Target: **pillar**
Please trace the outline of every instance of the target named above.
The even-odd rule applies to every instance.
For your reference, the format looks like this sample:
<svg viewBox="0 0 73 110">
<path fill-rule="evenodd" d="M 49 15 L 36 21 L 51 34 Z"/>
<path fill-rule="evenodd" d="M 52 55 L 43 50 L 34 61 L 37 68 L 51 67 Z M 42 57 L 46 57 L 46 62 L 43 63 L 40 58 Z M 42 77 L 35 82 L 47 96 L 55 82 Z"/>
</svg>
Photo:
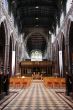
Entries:
<svg viewBox="0 0 73 110">
<path fill-rule="evenodd" d="M 70 75 L 71 72 L 70 62 L 70 58 L 69 45 L 69 39 L 66 43 L 66 72 L 67 70 Z"/>
<path fill-rule="evenodd" d="M 5 53 L 4 66 L 4 73 L 7 74 L 8 70 L 7 72 L 8 69 L 9 64 L 8 66 L 9 63 L 9 45 L 7 44 L 5 44 Z"/>
</svg>

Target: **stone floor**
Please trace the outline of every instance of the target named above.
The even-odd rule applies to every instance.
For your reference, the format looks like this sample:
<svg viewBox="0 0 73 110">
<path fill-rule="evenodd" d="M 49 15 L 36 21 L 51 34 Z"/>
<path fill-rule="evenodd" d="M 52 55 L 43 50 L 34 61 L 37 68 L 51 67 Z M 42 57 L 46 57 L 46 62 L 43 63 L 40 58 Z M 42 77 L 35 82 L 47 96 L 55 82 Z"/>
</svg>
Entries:
<svg viewBox="0 0 73 110">
<path fill-rule="evenodd" d="M 73 101 L 69 96 L 68 98 L 65 94 L 65 90 L 63 89 L 53 89 L 45 88 L 42 82 L 43 81 L 33 81 L 30 87 L 29 88 L 21 89 L 10 89 L 10 94 L 4 98 L 4 99 L 0 101 L 0 110 L 73 110 Z"/>
</svg>

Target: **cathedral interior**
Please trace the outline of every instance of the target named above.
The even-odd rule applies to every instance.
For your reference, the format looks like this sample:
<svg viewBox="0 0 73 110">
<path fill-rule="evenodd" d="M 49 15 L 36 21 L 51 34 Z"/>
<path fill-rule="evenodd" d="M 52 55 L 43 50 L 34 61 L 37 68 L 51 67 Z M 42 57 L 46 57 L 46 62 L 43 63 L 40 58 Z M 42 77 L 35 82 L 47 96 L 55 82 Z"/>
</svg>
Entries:
<svg viewBox="0 0 73 110">
<path fill-rule="evenodd" d="M 73 0 L 0 0 L 0 110 L 73 110 L 73 37 Z"/>
</svg>

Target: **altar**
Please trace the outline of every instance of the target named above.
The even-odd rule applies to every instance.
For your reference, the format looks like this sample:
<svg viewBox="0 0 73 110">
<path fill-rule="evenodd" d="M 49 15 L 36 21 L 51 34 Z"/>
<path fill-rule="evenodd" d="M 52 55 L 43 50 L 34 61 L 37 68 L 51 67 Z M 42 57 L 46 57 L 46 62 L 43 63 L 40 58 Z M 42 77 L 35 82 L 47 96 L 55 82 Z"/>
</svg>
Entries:
<svg viewBox="0 0 73 110">
<path fill-rule="evenodd" d="M 40 72 L 36 73 L 34 72 L 32 75 L 32 79 L 35 79 L 42 80 L 42 74 L 38 73 Z"/>
</svg>

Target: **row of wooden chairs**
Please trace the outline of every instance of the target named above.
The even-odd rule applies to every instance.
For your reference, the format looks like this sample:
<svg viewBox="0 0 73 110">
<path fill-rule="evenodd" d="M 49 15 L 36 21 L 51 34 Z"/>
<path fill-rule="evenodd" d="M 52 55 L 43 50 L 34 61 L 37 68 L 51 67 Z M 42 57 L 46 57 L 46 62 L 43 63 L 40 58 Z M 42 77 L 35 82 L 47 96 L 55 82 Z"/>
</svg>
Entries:
<svg viewBox="0 0 73 110">
<path fill-rule="evenodd" d="M 31 83 L 31 77 L 26 77 L 22 76 L 24 77 L 11 77 L 10 80 L 10 87 L 19 88 L 29 87 Z"/>
<path fill-rule="evenodd" d="M 65 88 L 66 86 L 65 78 L 61 78 L 57 77 L 58 78 L 54 77 L 47 77 L 43 79 L 43 82 L 46 87 L 53 88 Z"/>
</svg>

